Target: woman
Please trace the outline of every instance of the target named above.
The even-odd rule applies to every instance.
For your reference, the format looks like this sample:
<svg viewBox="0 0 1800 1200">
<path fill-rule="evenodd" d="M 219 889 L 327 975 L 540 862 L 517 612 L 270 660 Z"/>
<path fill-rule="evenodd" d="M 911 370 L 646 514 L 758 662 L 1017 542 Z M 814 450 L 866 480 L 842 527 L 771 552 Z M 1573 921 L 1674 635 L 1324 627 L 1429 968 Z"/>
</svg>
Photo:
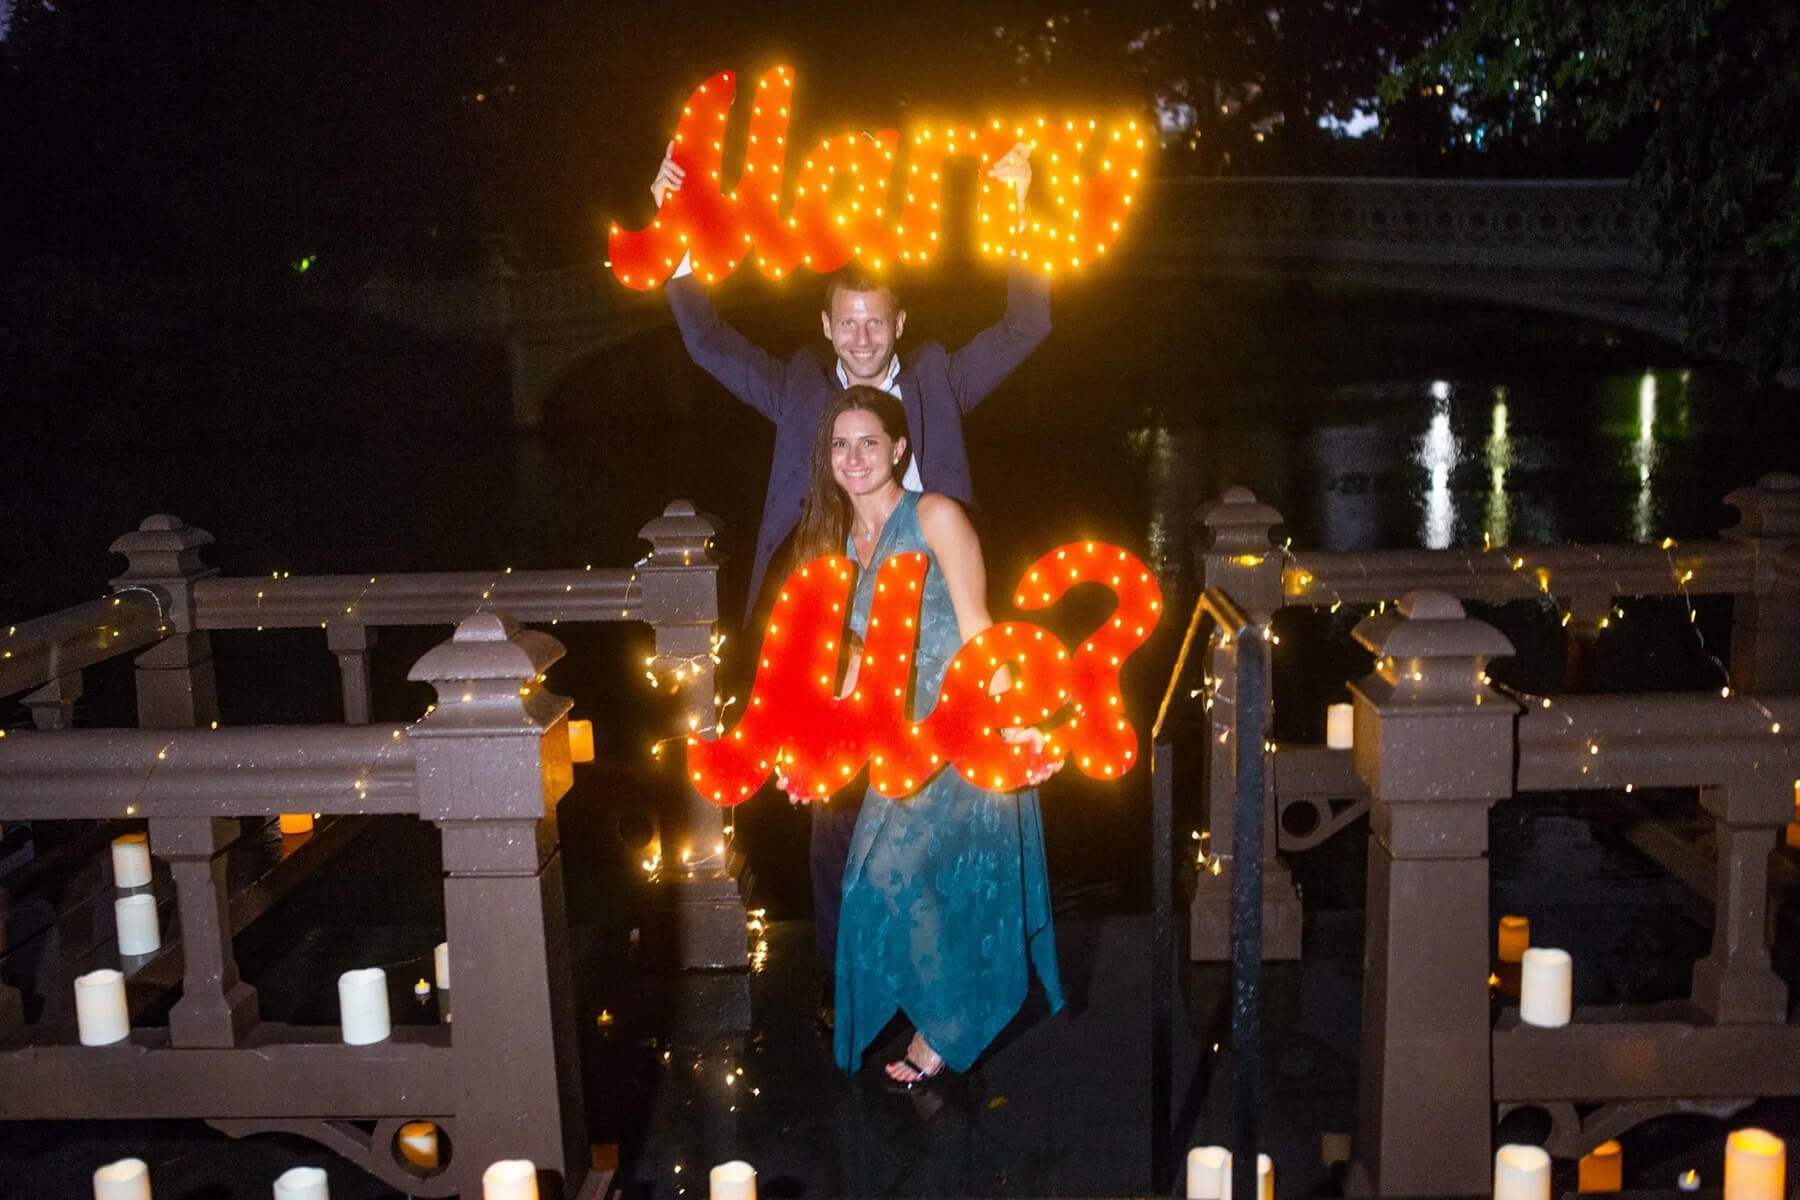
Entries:
<svg viewBox="0 0 1800 1200">
<path fill-rule="evenodd" d="M 953 770 L 943 770 L 914 795 L 892 801 L 869 788 L 852 836 L 837 943 L 835 1053 L 840 1068 L 854 1069 L 867 1046 L 899 1009 L 917 1029 L 905 1057 L 886 1066 L 888 1077 L 908 1088 L 938 1075 L 945 1066 L 964 1072 L 1019 1009 L 1034 967 L 1055 1013 L 1063 1004 L 1054 948 L 1041 818 L 1035 789 L 1003 794 L 979 789 Z M 808 502 L 795 540 L 798 560 L 849 553 L 861 564 L 850 618 L 854 639 L 841 695 L 854 688 L 879 565 L 894 555 L 924 551 L 930 559 L 919 611 L 913 720 L 922 720 L 934 703 L 948 665 L 963 643 L 990 625 L 979 540 L 959 504 L 945 496 L 908 492 L 900 485 L 907 459 L 906 421 L 898 399 L 870 386 L 848 387 L 825 413 L 812 455 Z M 1035 730 L 1007 730 L 1004 736 L 1042 748 Z M 991 686 L 996 693 L 1011 685 L 1004 667 Z"/>
</svg>

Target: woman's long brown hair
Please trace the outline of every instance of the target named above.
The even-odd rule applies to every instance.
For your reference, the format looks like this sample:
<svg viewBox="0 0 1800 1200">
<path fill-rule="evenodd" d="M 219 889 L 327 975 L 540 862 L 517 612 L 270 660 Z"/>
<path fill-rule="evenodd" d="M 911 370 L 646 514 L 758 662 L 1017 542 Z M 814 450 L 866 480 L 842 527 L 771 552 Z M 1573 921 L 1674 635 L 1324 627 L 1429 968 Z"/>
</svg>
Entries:
<svg viewBox="0 0 1800 1200">
<path fill-rule="evenodd" d="M 837 417 L 847 411 L 869 411 L 876 415 L 886 433 L 896 441 L 908 437 L 904 411 L 899 399 L 884 391 L 863 384 L 847 388 L 827 407 L 815 436 L 809 466 L 809 484 L 805 507 L 793 541 L 793 557 L 787 572 L 824 555 L 843 555 L 851 527 L 852 513 L 848 498 L 836 482 L 832 468 L 832 443 Z M 894 476 L 902 476 L 911 454 L 910 444 L 894 468 Z"/>
</svg>

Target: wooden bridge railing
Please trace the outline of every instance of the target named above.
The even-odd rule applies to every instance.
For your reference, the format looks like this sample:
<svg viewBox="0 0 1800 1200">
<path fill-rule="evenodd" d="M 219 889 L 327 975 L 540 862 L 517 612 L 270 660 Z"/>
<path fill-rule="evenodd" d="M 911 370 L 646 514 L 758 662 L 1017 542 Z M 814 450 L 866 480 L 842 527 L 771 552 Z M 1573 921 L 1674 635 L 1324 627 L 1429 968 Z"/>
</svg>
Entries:
<svg viewBox="0 0 1800 1200">
<path fill-rule="evenodd" d="M 1580 681 L 1588 676 L 1603 623 L 1619 597 L 1728 594 L 1733 600 L 1728 668 L 1734 688 L 1757 693 L 1800 692 L 1800 476 L 1774 473 L 1725 497 L 1741 520 L 1718 539 L 1662 545 L 1559 545 L 1429 551 L 1291 552 L 1273 537 L 1282 515 L 1240 487 L 1201 509 L 1206 541 L 1196 554 L 1203 586 L 1228 591 L 1266 626 L 1282 608 L 1391 603 L 1411 591 L 1437 591 L 1471 603 L 1551 598 L 1565 610 L 1568 677 Z M 1369 791 L 1353 770 L 1350 752 L 1312 744 L 1271 745 L 1264 830 L 1264 953 L 1271 958 L 1299 957 L 1300 902 L 1277 852 L 1310 849 L 1369 811 Z M 1192 952 L 1195 960 L 1227 960 L 1232 858 L 1222 853 L 1214 859 L 1219 869 L 1199 876 L 1192 914 Z M 1214 736 L 1227 733 L 1235 720 L 1230 677 L 1221 664 L 1209 674 L 1216 701 L 1211 711 Z M 1206 813 L 1210 847 L 1229 847 L 1233 839 L 1231 806 L 1227 802 Z M 1225 766 L 1212 766 L 1207 794 L 1231 795 Z"/>
<path fill-rule="evenodd" d="M 1493 1108 L 1542 1107 L 1552 1117 L 1551 1153 L 1573 1157 L 1651 1117 L 1698 1108 L 1724 1115 L 1758 1097 L 1800 1095 L 1800 1025 L 1790 1021 L 1788 988 L 1772 969 L 1768 944 L 1768 861 L 1794 809 L 1793 783 L 1800 761 L 1800 696 L 1738 693 L 1558 696 L 1522 707 L 1488 682 L 1487 662 L 1513 652 L 1508 640 L 1445 593 L 1415 592 L 1392 610 L 1359 623 L 1355 635 L 1376 657 L 1375 672 L 1352 684 L 1355 705 L 1354 768 L 1371 797 L 1358 1119 L 1351 1183 L 1360 1193 L 1485 1196 L 1491 1187 Z M 1492 1019 L 1489 994 L 1488 808 L 1516 792 L 1694 786 L 1718 833 L 1712 951 L 1695 965 L 1690 999 L 1646 1008 L 1578 1009 L 1567 1027 L 1543 1028 L 1522 1024 L 1515 1008 Z"/>
<path fill-rule="evenodd" d="M 687 671 L 683 703 L 710 721 L 718 575 L 711 521 L 680 501 L 643 529 L 653 551 L 633 569 L 223 580 L 198 557 L 211 535 L 159 515 L 113 545 L 129 561 L 111 596 L 8 628 L 0 646 L 0 696 L 27 691 L 38 732 L 0 732 L 0 818 L 10 821 L 146 821 L 152 853 L 168 865 L 180 938 L 182 992 L 165 1029 L 140 1028 L 118 1046 L 83 1047 L 52 1019 L 28 1024 L 20 992 L 0 983 L 0 1119 L 198 1116 L 235 1135 L 275 1128 L 313 1137 L 410 1195 L 478 1195 L 480 1170 L 496 1158 L 530 1157 L 542 1167 L 545 1195 L 573 1196 L 600 1182 L 589 1175 L 569 991 L 555 805 L 570 783 L 567 701 L 542 689 L 542 674 L 563 652 L 550 635 L 517 629 L 513 617 L 540 622 L 640 620 L 653 624 L 658 664 Z M 456 1026 L 400 1028 L 375 1047 L 343 1045 L 336 1029 L 302 1029 L 261 1021 L 255 989 L 237 974 L 225 861 L 246 820 L 287 812 L 413 815 L 437 824 L 443 844 L 445 914 L 456 995 Z M 320 626 L 339 662 L 347 726 L 219 727 L 210 640 L 212 630 Z M 368 658 L 377 625 L 458 623 L 456 636 L 418 661 L 409 677 L 434 686 L 439 703 L 410 726 L 370 725 Z M 741 904 L 723 862 L 672 884 L 682 965 L 739 966 L 746 955 Z M 85 666 L 136 653 L 139 729 L 70 729 Z M 455 1153 L 441 1173 L 424 1177 L 393 1150 L 395 1131 L 413 1118 L 435 1120 L 449 1135 Z M 720 811 L 683 788 L 677 809 L 663 812 L 663 834 L 710 845 L 721 838 Z M 156 971 L 139 975 L 132 1008 L 146 1004 Z M 111 945 L 83 954 L 97 966 L 119 961 Z M 48 1018 L 72 1006 L 44 1005 Z"/>
<path fill-rule="evenodd" d="M 571 783 L 566 722 L 569 702 L 536 686 L 562 647 L 491 612 L 469 618 L 449 642 L 423 657 L 410 674 L 438 690 L 436 710 L 410 726 L 34 731 L 0 739 L 0 814 L 30 822 L 132 816 L 147 819 L 152 852 L 170 866 L 186 963 L 182 994 L 165 1029 L 140 1028 L 114 1046 L 79 1046 L 69 1029 L 12 1021 L 0 1033 L 0 1119 L 203 1118 L 233 1133 L 277 1129 L 320 1140 L 398 1188 L 419 1195 L 477 1194 L 481 1168 L 499 1158 L 529 1157 L 544 1170 L 551 1195 L 577 1195 L 588 1171 L 584 1119 L 571 1013 L 555 805 Z M 453 1026 L 402 1027 L 376 1046 L 346 1046 L 335 1028 L 303 1029 L 261 1021 L 255 989 L 238 974 L 225 915 L 224 849 L 238 836 L 238 818 L 297 810 L 328 814 L 407 813 L 437 824 L 443 844 L 445 913 L 458 1022 Z M 455 1153 L 441 1175 L 420 1179 L 405 1169 L 391 1147 L 401 1122 L 431 1119 L 449 1134 Z M 348 1123 L 376 1121 L 369 1135 Z"/>
</svg>

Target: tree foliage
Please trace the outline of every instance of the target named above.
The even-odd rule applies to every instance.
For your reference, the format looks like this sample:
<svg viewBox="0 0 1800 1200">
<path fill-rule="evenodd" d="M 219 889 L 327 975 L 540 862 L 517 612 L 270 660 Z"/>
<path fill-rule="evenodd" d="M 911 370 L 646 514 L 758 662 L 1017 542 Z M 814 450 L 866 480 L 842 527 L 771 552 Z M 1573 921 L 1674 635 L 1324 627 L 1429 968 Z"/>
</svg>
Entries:
<svg viewBox="0 0 1800 1200">
<path fill-rule="evenodd" d="M 1643 138 L 1635 190 L 1650 211 L 1654 273 L 1679 290 L 1694 349 L 1735 358 L 1763 378 L 1800 363 L 1800 117 L 1800 6 L 1785 0 L 1473 0 L 1444 39 L 1413 60 L 1390 87 L 1390 94 L 1444 79 L 1490 100 L 1516 94 L 1524 87 L 1549 90 L 1563 110 L 1579 109 L 1587 136 L 1597 139 Z"/>
</svg>

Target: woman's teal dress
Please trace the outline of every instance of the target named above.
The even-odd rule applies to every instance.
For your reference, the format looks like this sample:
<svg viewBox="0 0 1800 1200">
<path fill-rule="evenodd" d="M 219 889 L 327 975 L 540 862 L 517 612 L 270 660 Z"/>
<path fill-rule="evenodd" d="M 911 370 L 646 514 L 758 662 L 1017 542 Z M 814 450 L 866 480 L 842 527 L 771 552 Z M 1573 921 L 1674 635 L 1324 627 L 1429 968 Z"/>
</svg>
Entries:
<svg viewBox="0 0 1800 1200">
<path fill-rule="evenodd" d="M 842 913 L 837 947 L 835 1053 L 840 1068 L 854 1070 L 871 1040 L 901 1010 L 953 1070 L 965 1071 L 1021 1007 L 1033 967 L 1055 1012 L 1064 1004 L 1055 954 L 1041 815 L 1036 790 L 1000 793 L 980 789 L 949 768 L 908 798 L 890 799 L 869 787 L 854 830 L 844 879 Z M 859 573 L 850 624 L 859 636 L 865 634 L 879 565 L 894 555 L 921 552 L 931 558 L 921 603 L 912 720 L 922 720 L 935 703 L 944 674 L 962 644 L 947 584 L 918 527 L 917 493 L 906 492 L 881 531 L 870 566 Z"/>
</svg>

